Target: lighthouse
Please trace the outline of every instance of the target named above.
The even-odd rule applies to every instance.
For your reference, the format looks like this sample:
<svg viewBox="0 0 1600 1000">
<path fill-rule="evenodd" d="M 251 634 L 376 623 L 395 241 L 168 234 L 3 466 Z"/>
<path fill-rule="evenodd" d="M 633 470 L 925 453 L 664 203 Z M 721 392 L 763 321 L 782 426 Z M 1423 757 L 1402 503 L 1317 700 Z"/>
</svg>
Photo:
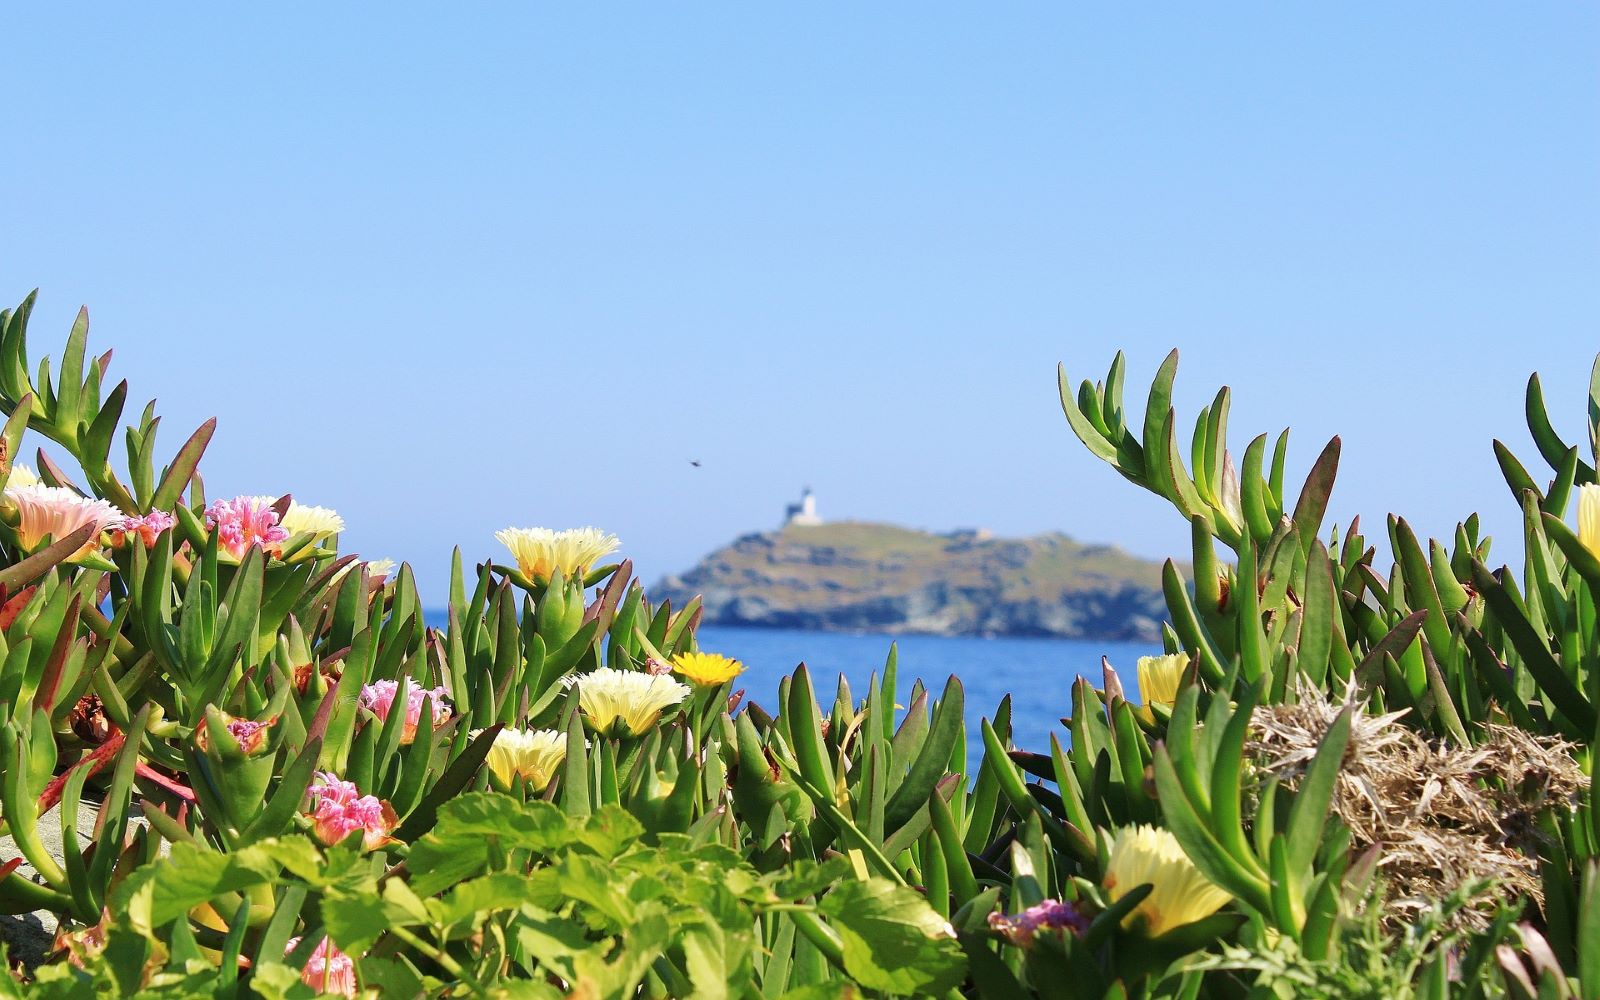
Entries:
<svg viewBox="0 0 1600 1000">
<path fill-rule="evenodd" d="M 784 526 L 814 526 L 822 524 L 821 518 L 817 515 L 815 498 L 812 490 L 808 486 L 802 490 L 800 502 L 786 505 Z"/>
</svg>

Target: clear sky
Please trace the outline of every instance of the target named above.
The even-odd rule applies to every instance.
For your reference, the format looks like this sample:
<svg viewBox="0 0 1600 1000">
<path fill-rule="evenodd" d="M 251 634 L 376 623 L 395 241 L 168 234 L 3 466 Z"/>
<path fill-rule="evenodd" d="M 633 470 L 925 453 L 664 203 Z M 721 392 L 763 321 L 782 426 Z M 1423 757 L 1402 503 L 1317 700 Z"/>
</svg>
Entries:
<svg viewBox="0 0 1600 1000">
<path fill-rule="evenodd" d="M 411 560 L 437 595 L 452 543 L 476 559 L 498 553 L 491 533 L 505 525 L 602 526 L 617 533 L 651 580 L 742 532 L 771 527 L 802 484 L 815 486 L 823 515 L 1021 533 L 1057 529 L 1152 556 L 1187 552 L 1185 524 L 1090 457 L 1070 435 L 1055 401 L 1054 363 L 1094 375 L 1123 347 L 1138 390 L 1170 346 L 1183 350 L 1179 403 L 1191 415 L 1223 381 L 1235 387 L 1235 451 L 1258 431 L 1294 427 L 1296 478 L 1332 433 L 1346 440 L 1334 514 L 1403 512 L 1435 534 L 1478 507 L 1503 535 L 1517 522 L 1488 445 L 1498 435 L 1536 464 L 1520 415 L 1526 374 L 1542 370 L 1559 426 L 1581 440 L 1587 372 L 1600 338 L 1600 8 L 1581 4 L 927 5 L 390 5 L 7 5 L 0 299 L 43 288 L 33 338 L 55 354 L 79 303 L 91 307 L 91 346 L 112 347 L 137 401 L 160 397 L 166 455 L 207 415 L 222 422 L 204 469 L 212 494 L 286 492 L 344 513 L 354 550 Z"/>
</svg>

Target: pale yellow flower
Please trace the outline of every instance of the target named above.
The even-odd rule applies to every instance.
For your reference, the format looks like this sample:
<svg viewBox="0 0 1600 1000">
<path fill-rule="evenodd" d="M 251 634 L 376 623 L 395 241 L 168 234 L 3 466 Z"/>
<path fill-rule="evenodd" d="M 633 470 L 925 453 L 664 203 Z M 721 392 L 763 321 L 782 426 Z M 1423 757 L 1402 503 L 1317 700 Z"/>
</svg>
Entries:
<svg viewBox="0 0 1600 1000">
<path fill-rule="evenodd" d="M 621 543 L 615 536 L 591 527 L 556 531 L 545 528 L 509 528 L 496 533 L 496 538 L 509 549 L 522 575 L 531 580 L 548 581 L 558 569 L 566 580 L 579 577 L 600 559 L 617 549 Z"/>
<path fill-rule="evenodd" d="M 507 728 L 498 733 L 485 761 L 499 787 L 510 788 L 514 777 L 521 776 L 528 791 L 538 792 L 546 787 L 564 761 L 567 753 L 567 734 L 554 730 L 540 730 L 526 731 Z"/>
<path fill-rule="evenodd" d="M 1102 883 L 1112 903 L 1143 884 L 1151 884 L 1153 889 L 1124 920 L 1124 926 L 1131 926 L 1139 917 L 1144 919 L 1147 933 L 1153 937 L 1209 916 L 1230 900 L 1230 894 L 1207 879 L 1192 863 L 1175 837 L 1167 830 L 1150 826 L 1137 825 L 1121 828 L 1110 847 L 1110 859 Z"/>
<path fill-rule="evenodd" d="M 587 724 L 596 732 L 609 736 L 640 736 L 655 725 L 664 711 L 689 697 L 691 689 L 667 676 L 607 668 L 600 668 L 565 682 L 577 684 L 580 708 Z"/>
<path fill-rule="evenodd" d="M 76 559 L 96 551 L 100 545 L 100 533 L 115 524 L 121 524 L 125 515 L 116 507 L 104 500 L 83 497 L 70 488 L 36 485 L 6 486 L 4 496 L 17 509 L 19 520 L 16 530 L 19 546 L 30 551 L 40 546 L 46 537 L 59 541 L 82 527 L 91 525 L 95 528 L 88 541 L 69 558 Z"/>
<path fill-rule="evenodd" d="M 345 522 L 337 512 L 327 507 L 303 505 L 292 500 L 280 524 L 292 536 L 303 533 L 311 535 L 317 543 L 345 531 Z"/>
<path fill-rule="evenodd" d="M 1140 696 L 1145 706 L 1156 704 L 1172 705 L 1176 701 L 1182 676 L 1189 663 L 1188 655 L 1181 653 L 1153 657 L 1149 656 L 1139 658 L 1136 665 Z"/>
<path fill-rule="evenodd" d="M 1587 484 L 1579 487 L 1578 513 L 1577 517 L 1579 541 L 1591 553 L 1600 559 L 1600 485 Z"/>
<path fill-rule="evenodd" d="M 700 652 L 687 652 L 672 658 L 671 663 L 673 672 L 698 685 L 711 686 L 719 685 L 736 677 L 747 668 L 739 661 L 720 654 Z"/>
<path fill-rule="evenodd" d="M 24 465 L 13 465 L 6 481 L 6 487 L 11 488 L 36 485 L 41 483 L 40 479 L 32 469 Z"/>
<path fill-rule="evenodd" d="M 381 559 L 366 562 L 366 569 L 369 579 L 377 581 L 385 580 L 393 572 L 397 564 L 393 559 Z"/>
</svg>

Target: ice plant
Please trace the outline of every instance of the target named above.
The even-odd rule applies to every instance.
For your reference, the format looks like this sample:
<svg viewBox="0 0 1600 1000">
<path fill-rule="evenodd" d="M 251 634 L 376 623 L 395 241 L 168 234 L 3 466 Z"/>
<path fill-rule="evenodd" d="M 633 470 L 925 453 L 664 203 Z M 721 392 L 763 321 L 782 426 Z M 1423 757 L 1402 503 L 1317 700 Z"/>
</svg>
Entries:
<svg viewBox="0 0 1600 1000">
<path fill-rule="evenodd" d="M 153 547 L 162 532 L 169 530 L 175 525 L 175 517 L 166 511 L 154 510 L 144 515 L 127 517 L 111 528 L 113 545 L 119 547 L 127 543 L 130 538 L 136 538 L 147 548 Z"/>
<path fill-rule="evenodd" d="M 109 909 L 102 906 L 100 919 L 97 923 L 74 931 L 58 928 L 51 950 L 65 953 L 68 962 L 76 968 L 87 970 L 105 951 L 109 930 L 115 921 Z"/>
<path fill-rule="evenodd" d="M 1138 658 L 1136 666 L 1139 690 L 1143 705 L 1138 714 L 1147 721 L 1153 721 L 1154 717 L 1149 706 L 1160 704 L 1170 707 L 1175 703 L 1183 673 L 1189 663 L 1188 657 L 1183 653 L 1158 656 L 1147 656 Z"/>
<path fill-rule="evenodd" d="M 87 498 L 68 488 L 35 485 L 9 486 L 4 490 L 4 496 L 17 510 L 19 521 L 16 530 L 19 545 L 25 550 L 34 550 L 47 538 L 59 540 L 87 525 L 95 527 L 91 537 L 71 558 L 79 558 L 98 550 L 100 533 L 123 519 L 123 513 L 105 500 Z"/>
<path fill-rule="evenodd" d="M 697 652 L 687 652 L 671 658 L 672 671 L 697 685 L 708 686 L 719 685 L 736 677 L 746 669 L 744 663 L 720 654 Z"/>
<path fill-rule="evenodd" d="M 352 561 L 335 572 L 333 579 L 337 580 L 355 571 L 359 568 L 364 568 L 370 587 L 378 587 L 384 584 L 397 565 L 394 560 L 387 559 L 368 561 Z"/>
<path fill-rule="evenodd" d="M 1591 553 L 1600 559 L 1600 485 L 1586 484 L 1579 488 L 1577 524 L 1579 541 Z"/>
<path fill-rule="evenodd" d="M 1112 902 L 1141 885 L 1150 884 L 1154 888 L 1124 920 L 1124 926 L 1130 926 L 1142 917 L 1147 934 L 1153 937 L 1211 915 L 1231 898 L 1230 894 L 1209 881 L 1194 865 L 1173 835 L 1165 829 L 1143 825 L 1132 825 L 1119 830 L 1110 848 L 1110 857 L 1102 884 Z"/>
<path fill-rule="evenodd" d="M 504 729 L 498 733 L 486 759 L 486 763 L 498 787 L 510 789 L 514 778 L 520 777 L 528 790 L 536 792 L 544 789 L 566 758 L 567 749 L 566 734 L 555 730 L 535 730 L 531 731 Z"/>
<path fill-rule="evenodd" d="M 664 710 L 683 701 L 690 695 L 691 689 L 669 677 L 605 667 L 566 682 L 577 684 L 580 708 L 587 724 L 596 732 L 609 736 L 640 736 L 655 725 Z"/>
<path fill-rule="evenodd" d="M 206 525 L 217 532 L 219 549 L 235 561 L 241 560 L 252 545 L 260 546 L 267 553 L 275 553 L 289 537 L 289 532 L 281 526 L 271 498 L 260 496 L 241 496 L 228 500 L 218 500 L 208 506 L 205 513 Z"/>
<path fill-rule="evenodd" d="M 238 751 L 248 757 L 258 755 L 268 749 L 271 727 L 278 721 L 276 717 L 263 721 L 239 719 L 219 710 L 217 714 L 223 722 L 226 732 L 235 741 Z M 203 751 L 211 750 L 212 742 L 209 726 L 203 723 L 196 727 L 194 735 L 197 746 Z"/>
<path fill-rule="evenodd" d="M 1031 947 L 1038 931 L 1063 929 L 1079 935 L 1088 929 L 1089 921 L 1070 904 L 1048 898 L 1016 914 L 991 913 L 987 918 L 989 927 L 1003 936 L 1012 944 L 1025 948 Z"/>
<path fill-rule="evenodd" d="M 32 469 L 23 465 L 13 465 L 6 481 L 6 488 L 27 486 L 40 484 L 40 479 Z"/>
<path fill-rule="evenodd" d="M 301 974 L 301 981 L 321 994 L 337 994 L 349 997 L 356 997 L 358 990 L 353 960 L 335 946 L 329 938 L 324 937 L 313 951 Z M 284 953 L 287 958 L 300 945 L 301 937 L 294 937 L 287 942 Z"/>
<path fill-rule="evenodd" d="M 309 791 L 315 803 L 310 815 L 314 835 L 326 845 L 335 845 L 357 831 L 361 831 L 363 848 L 373 850 L 389 842 L 391 833 L 398 824 L 398 818 L 389 804 L 371 795 L 361 795 L 356 785 L 328 772 L 319 772 Z"/>
<path fill-rule="evenodd" d="M 558 571 L 567 579 L 578 578 L 600 559 L 617 549 L 620 543 L 617 537 L 592 527 L 556 531 L 545 528 L 508 528 L 496 533 L 496 538 L 509 549 L 521 574 L 530 580 L 547 581 Z"/>
<path fill-rule="evenodd" d="M 437 728 L 451 717 L 451 708 L 447 700 L 449 693 L 444 687 L 428 689 L 408 684 L 401 743 L 408 744 L 414 740 L 421 716 L 422 705 L 425 699 L 431 699 L 433 727 Z M 381 680 L 363 686 L 359 696 L 359 704 L 370 711 L 381 721 L 387 721 L 398 693 L 399 683 L 393 680 Z"/>
<path fill-rule="evenodd" d="M 345 530 L 345 522 L 336 511 L 326 507 L 303 505 L 292 501 L 281 521 L 282 526 L 291 536 L 304 533 L 312 536 L 315 541 L 320 542 L 340 533 Z"/>
</svg>

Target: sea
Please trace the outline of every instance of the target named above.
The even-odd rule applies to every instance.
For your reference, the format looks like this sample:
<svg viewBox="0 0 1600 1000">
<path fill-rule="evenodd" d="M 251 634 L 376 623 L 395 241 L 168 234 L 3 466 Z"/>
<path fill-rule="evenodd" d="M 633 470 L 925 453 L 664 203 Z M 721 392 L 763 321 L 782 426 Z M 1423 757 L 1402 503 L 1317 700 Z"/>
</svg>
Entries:
<svg viewBox="0 0 1600 1000">
<path fill-rule="evenodd" d="M 1069 741 L 1061 719 L 1071 711 L 1071 686 L 1078 676 L 1088 676 L 1096 687 L 1102 686 L 1102 656 L 1113 664 L 1129 697 L 1137 699 L 1136 659 L 1162 652 L 1158 644 L 1112 640 L 845 633 L 707 625 L 696 630 L 699 648 L 740 659 L 748 668 L 739 681 L 746 698 L 776 716 L 779 681 L 803 662 L 810 670 L 824 714 L 833 706 L 839 677 L 844 677 L 857 701 L 864 700 L 872 673 L 881 675 L 892 645 L 897 649 L 899 704 L 905 706 L 917 678 L 938 697 L 950 675 L 958 676 L 963 683 L 970 761 L 981 757 L 981 718 L 992 719 L 1002 698 L 1012 695 L 1012 744 L 1017 747 L 1047 754 L 1052 733 L 1066 746 Z M 429 625 L 444 625 L 443 611 L 427 614 Z"/>
<path fill-rule="evenodd" d="M 1102 684 L 1101 657 L 1111 660 L 1130 698 L 1137 698 L 1136 660 L 1162 652 L 1158 644 L 1109 640 L 837 633 L 765 628 L 702 626 L 696 631 L 699 648 L 737 658 L 748 666 L 741 680 L 747 697 L 776 715 L 778 681 L 803 661 L 811 672 L 824 713 L 832 706 L 838 678 L 843 675 L 857 701 L 864 699 L 871 674 L 882 673 L 891 645 L 896 646 L 900 704 L 906 704 L 913 682 L 920 678 L 936 697 L 951 674 L 959 677 L 964 685 L 970 761 L 981 755 L 980 719 L 993 717 L 1002 698 L 1011 694 L 1013 745 L 1047 754 L 1052 733 L 1065 745 L 1069 742 L 1061 720 L 1071 712 L 1071 686 L 1078 676 L 1088 676 L 1097 688 Z"/>
</svg>

